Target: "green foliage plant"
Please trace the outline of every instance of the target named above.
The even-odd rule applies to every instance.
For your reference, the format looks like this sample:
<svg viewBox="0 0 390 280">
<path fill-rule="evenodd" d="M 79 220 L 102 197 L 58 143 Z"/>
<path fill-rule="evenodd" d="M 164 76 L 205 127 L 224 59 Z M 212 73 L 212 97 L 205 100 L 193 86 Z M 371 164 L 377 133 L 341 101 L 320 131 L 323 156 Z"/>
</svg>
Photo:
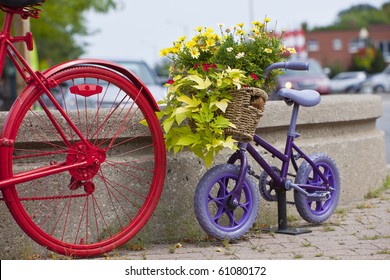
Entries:
<svg viewBox="0 0 390 280">
<path fill-rule="evenodd" d="M 277 73 L 273 73 L 267 79 L 263 78 L 265 68 L 271 63 L 283 60 L 287 54 L 295 53 L 294 48 L 288 48 L 282 44 L 282 35 L 268 30 L 269 18 L 265 18 L 263 22 L 255 21 L 248 32 L 244 28 L 244 24 L 238 24 L 232 28 L 225 28 L 221 23 L 219 35 L 210 27 L 197 27 L 195 35 L 187 41 L 184 35 L 173 43 L 172 47 L 161 50 L 161 55 L 169 58 L 172 63 L 170 67 L 170 73 L 171 79 L 167 82 L 168 90 L 167 97 L 161 103 L 166 106 L 157 114 L 162 123 L 167 149 L 172 150 L 176 153 L 186 148 L 203 160 L 208 168 L 211 165 L 215 156 L 224 148 L 236 149 L 235 140 L 230 136 L 224 136 L 224 129 L 235 126 L 223 116 L 228 105 L 232 100 L 231 92 L 246 87 L 259 87 L 268 92 L 274 84 Z"/>
</svg>

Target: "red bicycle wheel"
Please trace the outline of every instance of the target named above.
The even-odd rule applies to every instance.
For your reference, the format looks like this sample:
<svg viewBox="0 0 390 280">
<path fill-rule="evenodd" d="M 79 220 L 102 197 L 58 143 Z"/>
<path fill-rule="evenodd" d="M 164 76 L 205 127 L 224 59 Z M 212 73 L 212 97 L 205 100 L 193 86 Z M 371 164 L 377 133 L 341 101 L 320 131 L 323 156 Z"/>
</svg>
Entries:
<svg viewBox="0 0 390 280">
<path fill-rule="evenodd" d="M 50 88 L 50 92 L 66 113 L 65 116 L 54 106 L 53 102 L 39 86 L 30 91 L 23 92 L 11 111 L 3 132 L 3 137 L 14 141 L 12 146 L 1 149 L 1 180 L 32 175 L 30 181 L 3 188 L 3 198 L 17 223 L 35 241 L 53 251 L 63 254 L 84 257 L 102 254 L 122 245 L 135 235 L 145 224 L 153 212 L 158 202 L 165 178 L 166 158 L 163 136 L 159 122 L 152 107 L 137 87 L 120 74 L 105 68 L 87 66 L 69 68 L 55 74 L 49 79 L 51 84 L 56 85 Z M 49 169 L 57 173 L 42 177 L 42 171 Z"/>
</svg>

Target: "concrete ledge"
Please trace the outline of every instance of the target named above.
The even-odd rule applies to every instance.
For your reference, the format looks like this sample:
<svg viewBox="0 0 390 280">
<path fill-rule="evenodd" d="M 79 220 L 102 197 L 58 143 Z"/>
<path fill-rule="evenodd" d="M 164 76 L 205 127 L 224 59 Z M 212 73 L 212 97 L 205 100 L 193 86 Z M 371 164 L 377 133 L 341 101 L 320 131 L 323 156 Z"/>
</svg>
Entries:
<svg viewBox="0 0 390 280">
<path fill-rule="evenodd" d="M 296 140 L 297 145 L 307 153 L 322 152 L 332 157 L 338 165 L 341 175 L 341 199 L 339 204 L 340 208 L 357 201 L 361 200 L 368 191 L 381 186 L 388 172 L 386 166 L 384 132 L 376 128 L 376 119 L 382 115 L 382 105 L 380 97 L 373 95 L 333 95 L 323 97 L 321 104 L 313 108 L 301 108 L 299 117 L 297 130 L 302 136 Z M 147 224 L 132 242 L 136 242 L 138 238 L 144 241 L 159 241 L 203 238 L 205 235 L 196 220 L 193 208 L 193 196 L 197 183 L 206 170 L 202 162 L 191 154 L 185 152 L 177 155 L 168 154 L 167 176 L 163 194 L 155 212 Z M 1 258 L 24 258 L 28 247 L 34 252 L 42 250 L 21 231 L 13 220 L 3 202 L 0 206 L 1 216 L 0 234 Z M 270 101 L 267 105 L 266 112 L 259 124 L 258 132 L 263 138 L 276 147 L 283 148 L 292 108 L 287 106 L 283 101 Z M 274 224 L 277 218 L 276 203 L 267 203 L 262 200 L 257 222 L 269 225 Z M 225 162 L 231 151 L 223 151 L 214 162 L 217 164 Z M 292 205 L 287 211 L 298 217 Z M 0 124 L 4 122 L 4 114 L 0 113 Z M 260 173 L 259 167 L 253 165 L 255 172 Z M 267 160 L 272 160 L 268 155 L 262 152 Z"/>
</svg>

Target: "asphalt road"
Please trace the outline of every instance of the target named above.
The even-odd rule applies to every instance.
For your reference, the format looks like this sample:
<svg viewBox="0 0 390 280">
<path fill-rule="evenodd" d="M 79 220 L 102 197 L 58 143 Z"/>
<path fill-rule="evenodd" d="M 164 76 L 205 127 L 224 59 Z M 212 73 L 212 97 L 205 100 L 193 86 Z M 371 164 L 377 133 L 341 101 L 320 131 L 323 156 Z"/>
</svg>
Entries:
<svg viewBox="0 0 390 280">
<path fill-rule="evenodd" d="M 377 120 L 377 127 L 385 131 L 386 139 L 386 149 L 387 163 L 390 164 L 390 93 L 384 93 L 380 95 L 382 97 L 383 103 L 383 116 Z"/>
</svg>

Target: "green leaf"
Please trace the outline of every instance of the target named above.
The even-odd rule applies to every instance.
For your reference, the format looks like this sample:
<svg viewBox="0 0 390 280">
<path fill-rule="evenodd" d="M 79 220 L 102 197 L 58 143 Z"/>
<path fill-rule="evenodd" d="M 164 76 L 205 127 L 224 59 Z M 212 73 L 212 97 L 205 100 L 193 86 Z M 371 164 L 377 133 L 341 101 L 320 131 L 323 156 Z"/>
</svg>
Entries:
<svg viewBox="0 0 390 280">
<path fill-rule="evenodd" d="M 231 137 L 233 136 L 228 136 L 224 142 L 223 145 L 223 147 L 228 148 L 232 150 L 236 150 L 237 149 L 236 142 L 238 142 Z"/>
<path fill-rule="evenodd" d="M 177 124 L 180 125 L 187 117 L 187 112 L 191 111 L 187 108 L 185 107 L 181 107 L 176 109 L 174 114 Z"/>
<path fill-rule="evenodd" d="M 197 140 L 190 136 L 186 136 L 188 137 L 182 137 L 178 140 L 176 144 L 179 145 L 185 146 L 189 146 L 195 143 L 196 141 Z"/>
<path fill-rule="evenodd" d="M 234 127 L 235 128 L 234 124 L 231 123 L 229 120 L 222 116 L 218 116 L 215 120 L 214 122 L 214 126 L 218 128 L 224 128 L 231 127 L 233 125 Z"/>
<path fill-rule="evenodd" d="M 163 122 L 163 126 L 165 133 L 168 133 L 170 130 L 175 120 L 174 118 L 168 118 Z"/>
<path fill-rule="evenodd" d="M 214 151 L 212 150 L 210 151 L 205 155 L 203 159 L 204 159 L 205 164 L 207 168 L 209 168 L 213 162 L 214 155 Z"/>
<path fill-rule="evenodd" d="M 188 78 L 192 81 L 196 82 L 198 84 L 192 86 L 197 89 L 202 90 L 206 89 L 212 85 L 212 83 L 207 76 L 205 80 L 204 80 L 200 77 L 196 75 L 189 75 Z"/>
<path fill-rule="evenodd" d="M 145 126 L 148 127 L 148 123 L 147 123 L 146 119 L 144 119 L 139 122 L 140 124 Z"/>
<path fill-rule="evenodd" d="M 185 107 L 197 107 L 201 104 L 201 100 L 200 100 L 195 97 L 191 98 L 187 96 L 180 96 L 176 99 L 179 101 L 184 103 L 188 105 L 188 106 Z"/>
<path fill-rule="evenodd" d="M 223 112 L 225 112 L 227 107 L 229 103 L 229 100 L 227 99 L 222 99 L 222 100 L 210 103 L 210 107 L 214 105 L 218 108 Z"/>
</svg>

